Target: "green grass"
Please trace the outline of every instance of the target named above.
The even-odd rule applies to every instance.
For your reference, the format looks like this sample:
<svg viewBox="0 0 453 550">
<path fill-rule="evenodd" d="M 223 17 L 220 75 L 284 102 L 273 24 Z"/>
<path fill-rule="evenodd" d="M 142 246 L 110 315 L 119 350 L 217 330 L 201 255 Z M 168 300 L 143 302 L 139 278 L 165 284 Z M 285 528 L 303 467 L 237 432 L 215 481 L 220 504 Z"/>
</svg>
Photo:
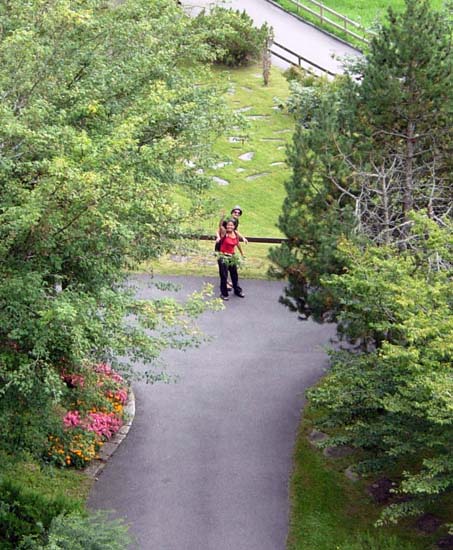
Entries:
<svg viewBox="0 0 453 550">
<path fill-rule="evenodd" d="M 215 150 L 224 162 L 231 163 L 211 171 L 209 175 L 213 177 L 219 177 L 229 182 L 228 185 L 214 185 L 212 195 L 217 201 L 219 208 L 225 208 L 228 212 L 238 202 L 245 212 L 241 218 L 240 231 L 247 236 L 274 237 L 282 235 L 276 226 L 285 194 L 284 183 L 290 172 L 286 164 L 272 165 L 277 162 L 284 163 L 286 144 L 291 140 L 294 126 L 293 119 L 275 108 L 274 97 L 286 98 L 289 94 L 287 81 L 280 70 L 273 69 L 269 87 L 264 87 L 260 65 L 232 70 L 219 70 L 216 75 L 224 80 L 228 88 L 226 99 L 231 108 L 241 112 L 248 121 L 249 127 L 245 131 L 239 130 L 219 140 L 215 145 Z M 239 156 L 252 151 L 254 155 L 253 160 L 240 160 Z M 210 230 L 214 233 L 218 220 L 218 215 L 210 220 Z M 231 143 L 229 138 L 241 137 L 241 142 Z M 265 174 L 251 180 L 247 179 L 259 174 Z"/>
<path fill-rule="evenodd" d="M 222 207 L 228 213 L 235 204 L 239 204 L 243 210 L 239 230 L 245 237 L 283 237 L 276 225 L 285 195 L 284 183 L 291 173 L 285 163 L 286 145 L 292 138 L 294 123 L 292 117 L 276 109 L 274 98 L 286 98 L 289 94 L 288 84 L 281 71 L 273 68 L 269 87 L 264 87 L 260 65 L 234 70 L 220 69 L 215 70 L 216 78 L 224 82 L 227 90 L 226 99 L 232 110 L 240 111 L 247 121 L 247 128 L 234 130 L 230 135 L 222 138 L 214 146 L 220 162 L 227 164 L 211 169 L 206 175 L 227 181 L 229 185 L 220 185 L 213 180 L 211 195 L 218 207 L 218 212 L 203 223 L 203 230 L 208 234 L 215 234 Z M 200 243 L 198 248 L 182 255 L 173 253 L 151 264 L 154 273 L 217 276 L 217 266 L 213 251 L 213 243 Z M 240 277 L 265 278 L 269 263 L 267 256 L 269 245 L 250 243 L 243 248 L 248 259 L 240 271 Z M 238 157 L 249 152 L 255 153 L 251 160 L 242 160 Z M 233 142 L 228 138 L 240 138 L 239 142 Z M 146 264 L 141 267 L 146 270 L 151 266 Z"/>
<path fill-rule="evenodd" d="M 347 458 L 333 460 L 325 458 L 319 450 L 313 448 L 306 438 L 312 427 L 310 420 L 304 419 L 301 425 L 296 444 L 294 456 L 294 470 L 290 485 L 291 504 L 290 525 L 287 550 L 425 550 L 432 548 L 433 538 L 419 534 L 414 529 L 404 525 L 396 527 L 385 527 L 377 528 L 373 525 L 379 515 L 379 510 L 367 496 L 365 488 L 366 483 L 362 481 L 352 482 L 347 479 L 343 472 L 349 463 Z"/>
<path fill-rule="evenodd" d="M 12 456 L 0 451 L 0 477 L 10 478 L 28 489 L 36 491 L 42 495 L 53 499 L 59 495 L 64 495 L 78 501 L 83 506 L 87 498 L 92 483 L 90 479 L 82 473 L 68 469 L 61 469 L 50 466 L 44 466 L 38 463 L 34 459 L 24 456 Z"/>
<path fill-rule="evenodd" d="M 403 11 L 405 6 L 404 0 L 394 0 L 390 2 L 387 0 L 371 0 L 367 1 L 347 0 L 323 0 L 322 3 L 339 13 L 360 24 L 367 29 L 372 29 L 376 22 L 383 22 L 390 4 L 395 11 Z M 319 19 L 311 15 L 304 10 L 298 10 L 294 3 L 287 0 L 274 0 L 279 4 L 286 9 L 313 23 L 320 27 Z M 329 25 L 322 25 L 323 28 L 356 46 L 363 48 L 365 44 L 350 37 L 340 31 Z M 441 9 L 443 4 L 443 0 L 431 0 L 431 4 L 434 9 Z M 318 12 L 318 9 L 305 0 L 297 0 L 302 4 Z M 335 16 L 327 14 L 328 17 L 340 25 L 340 22 Z M 362 34 L 351 27 L 350 30 Z"/>
</svg>

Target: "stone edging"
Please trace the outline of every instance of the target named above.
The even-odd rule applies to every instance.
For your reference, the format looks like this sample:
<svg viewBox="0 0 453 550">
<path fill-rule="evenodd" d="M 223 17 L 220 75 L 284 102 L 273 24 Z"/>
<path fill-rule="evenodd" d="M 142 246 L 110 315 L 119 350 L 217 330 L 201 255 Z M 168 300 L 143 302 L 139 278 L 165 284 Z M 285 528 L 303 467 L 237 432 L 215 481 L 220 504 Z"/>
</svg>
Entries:
<svg viewBox="0 0 453 550">
<path fill-rule="evenodd" d="M 127 435 L 132 425 L 135 415 L 135 396 L 131 388 L 129 388 L 129 398 L 125 408 L 125 414 L 127 419 L 121 428 L 110 440 L 104 443 L 98 454 L 98 458 L 92 461 L 82 472 L 92 479 L 97 479 L 109 458 L 110 458 Z"/>
</svg>

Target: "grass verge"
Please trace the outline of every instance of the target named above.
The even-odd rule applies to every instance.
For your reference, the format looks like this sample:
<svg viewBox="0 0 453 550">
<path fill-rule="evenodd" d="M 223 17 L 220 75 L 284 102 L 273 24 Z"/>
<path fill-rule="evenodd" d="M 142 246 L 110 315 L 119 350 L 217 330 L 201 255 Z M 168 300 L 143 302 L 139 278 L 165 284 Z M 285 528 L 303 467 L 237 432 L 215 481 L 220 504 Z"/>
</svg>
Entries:
<svg viewBox="0 0 453 550">
<path fill-rule="evenodd" d="M 398 526 L 375 528 L 374 523 L 378 518 L 380 510 L 367 495 L 365 486 L 368 482 L 361 480 L 354 482 L 348 480 L 344 474 L 349 462 L 347 458 L 328 459 L 308 442 L 308 435 L 313 427 L 309 409 L 305 409 L 305 418 L 301 422 L 294 453 L 294 469 L 290 485 L 290 498 L 291 502 L 290 523 L 287 550 L 426 550 L 433 547 L 433 537 L 423 535 L 410 526 L 409 521 Z"/>
<path fill-rule="evenodd" d="M 214 241 L 204 241 L 196 243 L 191 247 L 180 252 L 178 251 L 160 258 L 158 262 L 146 263 L 142 264 L 140 268 L 140 272 L 151 272 L 161 275 L 179 275 L 213 277 L 218 277 L 217 261 L 214 251 Z M 244 262 L 239 269 L 239 278 L 262 279 L 267 278 L 267 271 L 270 265 L 269 259 L 267 258 L 270 245 L 258 243 L 250 243 L 246 245 L 242 245 L 246 257 Z"/>
<path fill-rule="evenodd" d="M 387 0 L 371 0 L 367 1 L 361 0 L 323 0 L 323 4 L 328 7 L 360 24 L 366 29 L 372 29 L 378 23 L 384 21 L 389 6 L 391 5 L 394 11 L 399 12 L 403 11 L 405 6 L 404 0 L 394 0 L 390 2 Z M 361 49 L 367 46 L 362 42 L 357 40 L 338 29 L 328 24 L 321 24 L 319 18 L 313 16 L 304 10 L 298 9 L 296 5 L 288 0 L 273 0 L 278 4 L 288 11 L 298 15 L 302 18 L 317 26 L 326 30 L 344 40 Z M 442 0 L 431 0 L 431 6 L 435 9 L 441 9 L 443 4 Z M 303 4 L 317 12 L 317 9 L 309 2 L 299 1 Z M 333 15 L 325 14 L 331 19 L 340 25 L 340 21 L 336 19 Z M 361 33 L 352 28 L 353 32 Z"/>
</svg>

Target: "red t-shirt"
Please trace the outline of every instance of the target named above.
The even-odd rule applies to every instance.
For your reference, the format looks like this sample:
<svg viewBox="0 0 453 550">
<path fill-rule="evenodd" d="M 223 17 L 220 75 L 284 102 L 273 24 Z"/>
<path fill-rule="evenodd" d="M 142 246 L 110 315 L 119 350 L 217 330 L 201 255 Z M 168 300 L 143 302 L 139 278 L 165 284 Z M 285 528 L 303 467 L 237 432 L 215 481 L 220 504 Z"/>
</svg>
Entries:
<svg viewBox="0 0 453 550">
<path fill-rule="evenodd" d="M 234 252 L 235 247 L 239 244 L 239 239 L 235 233 L 235 237 L 226 236 L 221 240 L 220 247 L 220 252 L 223 253 L 232 255 Z"/>
</svg>

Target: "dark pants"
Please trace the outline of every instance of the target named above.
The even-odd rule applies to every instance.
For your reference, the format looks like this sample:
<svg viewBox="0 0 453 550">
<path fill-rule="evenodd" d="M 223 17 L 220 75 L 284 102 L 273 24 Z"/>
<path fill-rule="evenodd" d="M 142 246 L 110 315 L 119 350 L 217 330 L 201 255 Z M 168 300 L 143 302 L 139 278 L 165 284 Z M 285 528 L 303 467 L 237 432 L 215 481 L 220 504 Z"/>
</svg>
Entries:
<svg viewBox="0 0 453 550">
<path fill-rule="evenodd" d="M 230 272 L 231 279 L 235 293 L 238 294 L 242 292 L 241 288 L 238 284 L 238 274 L 236 265 L 227 263 L 221 258 L 219 258 L 218 261 L 220 280 L 220 288 L 222 296 L 228 296 L 227 282 L 228 274 Z"/>
</svg>

